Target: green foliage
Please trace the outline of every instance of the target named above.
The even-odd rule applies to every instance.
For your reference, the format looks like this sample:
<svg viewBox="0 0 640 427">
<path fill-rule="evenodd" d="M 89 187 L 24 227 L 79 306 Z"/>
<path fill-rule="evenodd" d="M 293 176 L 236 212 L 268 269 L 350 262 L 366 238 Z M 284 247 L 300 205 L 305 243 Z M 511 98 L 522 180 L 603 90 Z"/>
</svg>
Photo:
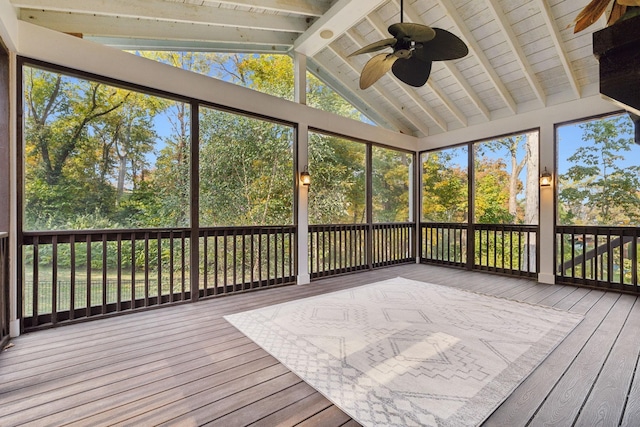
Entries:
<svg viewBox="0 0 640 427">
<path fill-rule="evenodd" d="M 200 221 L 202 226 L 288 224 L 292 223 L 293 201 L 293 130 L 289 127 L 234 114 L 208 109 L 202 109 L 200 125 L 201 132 L 200 161 Z"/>
<path fill-rule="evenodd" d="M 366 197 L 365 188 L 366 180 L 365 167 L 366 145 L 332 136 L 315 133 L 309 133 L 309 167 L 313 182 L 309 195 L 309 224 L 326 224 L 359 223 L 366 222 Z"/>
<path fill-rule="evenodd" d="M 475 178 L 475 208 L 476 222 L 486 224 L 513 223 L 515 218 L 509 211 L 509 177 L 507 173 L 505 164 L 500 160 L 491 160 L 486 158 L 476 161 Z"/>
<path fill-rule="evenodd" d="M 467 168 L 455 163 L 455 156 L 460 152 L 466 155 L 466 148 L 459 148 L 437 151 L 426 154 L 422 161 L 422 189 L 423 193 L 422 216 L 423 221 L 436 222 L 466 222 L 468 218 L 468 175 Z"/>
<path fill-rule="evenodd" d="M 410 217 L 409 208 L 409 182 L 412 169 L 412 155 L 398 151 L 373 146 L 372 153 L 372 192 L 373 222 L 408 222 Z"/>
<path fill-rule="evenodd" d="M 31 67 L 25 67 L 25 229 L 141 228 L 189 226 L 191 214 L 190 105 Z M 199 214 L 201 226 L 289 224 L 293 222 L 293 199 L 295 179 L 293 171 L 293 128 L 228 112 L 202 108 L 200 118 Z M 365 145 L 332 137 L 315 135 L 310 148 L 310 163 L 314 176 L 311 198 L 312 222 L 356 223 L 365 221 Z M 288 99 L 293 97 L 293 64 L 290 57 L 282 55 L 238 55 L 186 52 L 137 52 L 142 56 L 188 70 L 232 81 L 250 88 Z M 374 216 L 376 221 L 406 221 L 409 215 L 408 186 L 410 156 L 391 150 L 376 149 L 374 157 Z M 313 76 L 308 77 L 308 99 L 310 104 L 348 117 L 361 118 L 358 111 Z"/>
<path fill-rule="evenodd" d="M 586 122 L 580 125 L 583 143 L 567 160 L 571 165 L 565 174 L 559 176 L 560 188 L 558 197 L 560 204 L 560 219 L 562 223 L 586 225 L 637 225 L 640 218 L 640 165 L 624 165 L 625 154 L 631 151 L 634 143 L 630 119 L 625 115 Z"/>
</svg>

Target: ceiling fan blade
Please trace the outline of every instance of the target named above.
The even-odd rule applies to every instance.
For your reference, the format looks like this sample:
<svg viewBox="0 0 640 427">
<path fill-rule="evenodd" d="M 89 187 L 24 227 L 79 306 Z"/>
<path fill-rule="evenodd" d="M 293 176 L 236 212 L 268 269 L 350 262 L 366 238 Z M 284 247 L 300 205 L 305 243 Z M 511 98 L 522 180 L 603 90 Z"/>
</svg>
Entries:
<svg viewBox="0 0 640 427">
<path fill-rule="evenodd" d="M 407 59 L 400 59 L 393 64 L 392 69 L 393 74 L 399 79 L 410 86 L 419 87 L 423 86 L 428 81 L 432 66 L 432 61 L 424 61 L 416 57 L 412 57 Z"/>
<path fill-rule="evenodd" d="M 397 39 L 409 38 L 409 39 L 418 43 L 428 42 L 436 36 L 436 32 L 430 27 L 424 25 L 413 23 L 396 23 L 389 26 L 388 31 Z"/>
<path fill-rule="evenodd" d="M 372 85 L 386 73 L 389 71 L 398 58 L 391 54 L 379 54 L 370 59 L 364 67 L 361 74 L 359 83 L 360 89 L 366 89 Z"/>
<path fill-rule="evenodd" d="M 467 55 L 469 51 L 467 45 L 459 38 L 453 34 L 445 30 L 438 28 L 434 28 L 436 35 L 434 39 L 417 46 L 413 55 L 424 61 L 442 61 L 458 59 Z"/>
<path fill-rule="evenodd" d="M 397 39 L 393 38 L 388 38 L 368 45 L 348 55 L 350 57 L 361 54 L 373 52 L 389 47 L 393 47 L 397 43 Z"/>
</svg>

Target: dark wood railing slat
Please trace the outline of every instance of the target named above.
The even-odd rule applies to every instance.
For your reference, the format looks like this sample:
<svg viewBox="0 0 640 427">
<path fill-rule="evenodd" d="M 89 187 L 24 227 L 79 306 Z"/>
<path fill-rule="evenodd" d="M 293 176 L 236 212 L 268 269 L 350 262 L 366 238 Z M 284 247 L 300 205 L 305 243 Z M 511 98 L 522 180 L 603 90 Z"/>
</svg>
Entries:
<svg viewBox="0 0 640 427">
<path fill-rule="evenodd" d="M 556 278 L 557 283 L 575 284 L 590 287 L 619 290 L 634 293 L 640 293 L 638 282 L 638 241 L 640 237 L 640 228 L 634 227 L 565 226 L 556 226 L 556 235 L 559 242 L 559 248 L 556 260 Z"/>
<path fill-rule="evenodd" d="M 432 223 L 421 223 L 420 230 L 420 235 L 423 240 L 420 245 L 420 256 L 421 262 L 447 265 L 463 268 L 470 268 L 510 275 L 533 277 L 537 274 L 536 268 L 532 259 L 536 254 L 532 252 L 534 247 L 532 240 L 537 238 L 537 226 L 525 225 L 499 224 Z M 467 253 L 470 237 L 467 230 L 471 230 L 475 244 L 471 252 Z M 468 261 L 467 256 L 473 256 L 474 260 Z"/>
<path fill-rule="evenodd" d="M 202 296 L 221 294 L 268 286 L 295 282 L 295 226 L 283 226 L 253 227 L 218 227 L 202 229 L 200 235 L 201 243 L 191 242 L 189 229 L 145 230 L 57 231 L 25 233 L 25 252 L 33 257 L 25 261 L 31 278 L 23 277 L 23 285 L 28 295 L 23 308 L 23 324 L 26 330 L 66 323 L 82 318 L 101 317 L 113 313 L 171 303 L 185 302 L 190 298 L 186 280 L 194 274 L 201 275 L 200 291 Z M 205 252 L 200 255 L 202 266 L 187 265 L 188 250 L 195 244 L 200 244 Z M 86 279 L 78 280 L 77 271 L 85 267 Z M 68 257 L 61 261 L 61 252 L 63 248 Z M 85 246 L 83 250 L 78 254 L 78 244 Z M 211 257 L 213 262 L 213 272 L 208 264 Z M 137 274 L 143 274 L 138 284 Z M 124 279 L 128 273 L 130 284 Z"/>
</svg>

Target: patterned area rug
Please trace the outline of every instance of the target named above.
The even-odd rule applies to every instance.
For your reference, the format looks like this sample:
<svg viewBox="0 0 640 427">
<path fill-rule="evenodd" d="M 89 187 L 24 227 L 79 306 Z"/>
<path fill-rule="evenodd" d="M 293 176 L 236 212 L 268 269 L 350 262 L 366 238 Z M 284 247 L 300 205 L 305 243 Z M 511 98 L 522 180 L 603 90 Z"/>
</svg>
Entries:
<svg viewBox="0 0 640 427">
<path fill-rule="evenodd" d="M 582 319 L 581 315 L 401 278 L 396 278 L 352 289 L 226 316 L 227 320 L 357 421 L 366 426 L 468 426 L 481 424 L 544 359 Z"/>
</svg>

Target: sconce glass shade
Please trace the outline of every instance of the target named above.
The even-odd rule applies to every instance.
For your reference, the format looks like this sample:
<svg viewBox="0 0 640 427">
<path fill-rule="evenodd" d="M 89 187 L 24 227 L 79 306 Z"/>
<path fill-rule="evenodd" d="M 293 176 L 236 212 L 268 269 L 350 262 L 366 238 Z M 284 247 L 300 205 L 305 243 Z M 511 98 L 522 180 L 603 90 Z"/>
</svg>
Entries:
<svg viewBox="0 0 640 427">
<path fill-rule="evenodd" d="M 552 174 L 548 171 L 546 167 L 545 167 L 544 171 L 541 173 L 540 178 L 540 186 L 543 187 L 548 187 L 552 185 Z"/>
<path fill-rule="evenodd" d="M 305 165 L 304 169 L 300 174 L 300 181 L 302 185 L 309 186 L 311 183 L 311 178 L 310 174 L 308 170 L 308 166 Z"/>
</svg>

